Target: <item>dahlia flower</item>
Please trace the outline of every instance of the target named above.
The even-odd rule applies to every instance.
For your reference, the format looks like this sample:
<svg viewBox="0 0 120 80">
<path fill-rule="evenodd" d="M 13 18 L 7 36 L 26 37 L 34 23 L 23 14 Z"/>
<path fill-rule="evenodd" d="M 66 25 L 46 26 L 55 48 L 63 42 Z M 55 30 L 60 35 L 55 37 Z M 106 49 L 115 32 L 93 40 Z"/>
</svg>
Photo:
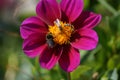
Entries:
<svg viewBox="0 0 120 80">
<path fill-rule="evenodd" d="M 98 41 L 98 37 L 96 32 L 92 29 L 100 22 L 101 18 L 101 16 L 100 14 L 96 14 L 92 12 L 88 11 L 83 11 L 83 0 L 61 0 L 61 2 L 59 3 L 55 0 L 40 0 L 36 7 L 36 10 L 37 16 L 30 17 L 24 20 L 21 25 L 20 30 L 21 37 L 24 39 L 23 46 L 23 50 L 25 54 L 31 58 L 33 58 L 37 56 L 39 56 L 39 62 L 41 66 L 42 67 L 48 69 L 52 69 L 55 65 L 57 62 L 63 70 L 67 72 L 71 72 L 72 71 L 78 67 L 80 63 L 80 54 L 79 50 L 90 50 L 94 49 L 97 45 Z"/>
</svg>

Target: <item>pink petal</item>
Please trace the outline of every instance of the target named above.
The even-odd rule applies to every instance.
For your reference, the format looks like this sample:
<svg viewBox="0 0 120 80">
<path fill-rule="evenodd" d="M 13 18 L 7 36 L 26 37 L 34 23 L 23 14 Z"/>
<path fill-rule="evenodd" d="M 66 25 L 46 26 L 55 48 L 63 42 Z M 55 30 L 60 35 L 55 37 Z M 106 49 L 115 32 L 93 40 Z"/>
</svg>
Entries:
<svg viewBox="0 0 120 80">
<path fill-rule="evenodd" d="M 62 69 L 68 72 L 70 72 L 77 68 L 79 66 L 80 62 L 80 56 L 79 51 L 71 46 L 66 46 L 64 49 L 60 59 L 59 58 L 59 63 Z"/>
<path fill-rule="evenodd" d="M 60 4 L 63 12 L 66 14 L 69 19 L 69 22 L 72 22 L 78 18 L 78 17 L 81 13 L 83 9 L 83 4 L 84 6 L 83 1 L 84 0 L 62 0 Z"/>
<path fill-rule="evenodd" d="M 47 47 L 47 44 L 45 44 L 46 42 L 45 38 L 46 40 L 46 34 L 45 33 L 43 34 L 34 34 L 30 35 L 27 39 L 24 40 L 23 45 L 23 50 L 26 55 L 32 58 L 33 58 L 41 54 L 43 50 Z"/>
<path fill-rule="evenodd" d="M 36 8 L 36 12 L 40 18 L 42 20 L 49 25 L 53 25 L 53 23 L 56 19 L 60 19 L 60 9 L 58 4 L 56 0 L 40 0 L 40 1 L 37 6 Z"/>
<path fill-rule="evenodd" d="M 20 33 L 23 39 L 25 39 L 32 34 L 36 33 L 40 34 L 41 33 L 46 33 L 47 31 L 47 26 L 44 24 L 46 23 L 44 23 L 37 17 L 32 17 L 25 19 L 21 25 L 20 29 Z"/>
<path fill-rule="evenodd" d="M 76 21 L 73 22 L 73 24 L 76 29 L 83 28 L 93 28 L 100 23 L 101 19 L 101 15 L 100 14 L 96 14 L 92 12 L 87 11 L 83 11 Z"/>
<path fill-rule="evenodd" d="M 98 41 L 98 37 L 96 32 L 94 30 L 88 29 L 82 29 L 78 31 L 78 34 L 75 34 L 73 38 L 75 39 L 71 42 L 71 44 L 72 46 L 78 49 L 89 50 L 94 49 L 97 45 Z"/>
<path fill-rule="evenodd" d="M 58 47 L 52 48 L 47 47 L 41 55 L 39 60 L 40 64 L 43 68 L 49 69 L 54 68 L 52 67 L 56 64 L 60 57 L 62 53 L 62 48 Z"/>
</svg>

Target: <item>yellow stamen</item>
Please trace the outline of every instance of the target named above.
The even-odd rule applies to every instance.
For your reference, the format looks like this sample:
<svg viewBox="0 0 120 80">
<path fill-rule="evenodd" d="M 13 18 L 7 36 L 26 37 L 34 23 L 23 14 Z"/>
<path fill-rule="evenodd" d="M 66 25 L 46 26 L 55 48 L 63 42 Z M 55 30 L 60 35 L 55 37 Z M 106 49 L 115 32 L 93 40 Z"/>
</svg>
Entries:
<svg viewBox="0 0 120 80">
<path fill-rule="evenodd" d="M 64 24 L 61 20 L 60 22 L 58 19 L 54 22 L 54 26 L 49 26 L 49 33 L 51 33 L 53 37 L 53 41 L 57 44 L 61 45 L 64 44 L 68 44 L 70 41 L 71 34 L 73 33 L 74 29 L 73 25 L 65 23 Z"/>
</svg>

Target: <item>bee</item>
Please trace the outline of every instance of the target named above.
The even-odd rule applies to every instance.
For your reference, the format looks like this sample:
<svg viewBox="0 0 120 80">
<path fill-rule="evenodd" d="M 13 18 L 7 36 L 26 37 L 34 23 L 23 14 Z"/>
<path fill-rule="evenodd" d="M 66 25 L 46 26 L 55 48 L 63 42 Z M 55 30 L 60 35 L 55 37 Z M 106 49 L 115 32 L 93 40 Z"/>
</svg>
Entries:
<svg viewBox="0 0 120 80">
<path fill-rule="evenodd" d="M 55 46 L 55 41 L 54 43 L 53 37 L 51 33 L 48 33 L 46 36 L 46 40 L 49 47 L 52 48 Z"/>
<path fill-rule="evenodd" d="M 68 23 L 63 26 L 70 26 L 72 25 Z"/>
<path fill-rule="evenodd" d="M 71 27 L 72 31 L 74 31 L 74 26 L 68 23 L 63 26 L 65 27 Z"/>
<path fill-rule="evenodd" d="M 72 27 L 74 26 L 68 23 L 63 26 L 66 26 Z"/>
<path fill-rule="evenodd" d="M 58 27 L 61 31 L 62 29 L 62 27 L 60 23 L 59 19 L 55 19 L 57 20 L 53 22 L 58 26 Z"/>
</svg>

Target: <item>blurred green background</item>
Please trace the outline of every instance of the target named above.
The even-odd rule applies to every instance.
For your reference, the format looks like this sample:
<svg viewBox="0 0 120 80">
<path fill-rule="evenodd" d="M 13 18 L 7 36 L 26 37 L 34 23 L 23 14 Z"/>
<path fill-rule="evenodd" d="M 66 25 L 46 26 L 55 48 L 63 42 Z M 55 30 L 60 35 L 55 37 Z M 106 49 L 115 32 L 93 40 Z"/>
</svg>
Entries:
<svg viewBox="0 0 120 80">
<path fill-rule="evenodd" d="M 49 71 L 44 69 L 39 66 L 38 58 L 31 59 L 29 58 L 23 53 L 22 48 L 22 41 L 23 41 L 20 36 L 19 29 L 21 22 L 27 17 L 36 15 L 35 11 L 35 7 L 38 1 L 39 0 L 1 0 L 0 3 L 0 80 L 67 80 L 67 76 L 65 72 L 57 65 L 51 70 Z M 102 14 L 102 20 L 100 24 L 95 28 L 99 36 L 99 43 L 96 49 L 95 49 L 91 51 L 81 51 L 81 63 L 79 67 L 73 72 L 71 73 L 72 79 L 73 80 L 120 80 L 120 0 L 84 0 L 84 6 L 85 4 L 84 10 L 89 10 Z"/>
</svg>

